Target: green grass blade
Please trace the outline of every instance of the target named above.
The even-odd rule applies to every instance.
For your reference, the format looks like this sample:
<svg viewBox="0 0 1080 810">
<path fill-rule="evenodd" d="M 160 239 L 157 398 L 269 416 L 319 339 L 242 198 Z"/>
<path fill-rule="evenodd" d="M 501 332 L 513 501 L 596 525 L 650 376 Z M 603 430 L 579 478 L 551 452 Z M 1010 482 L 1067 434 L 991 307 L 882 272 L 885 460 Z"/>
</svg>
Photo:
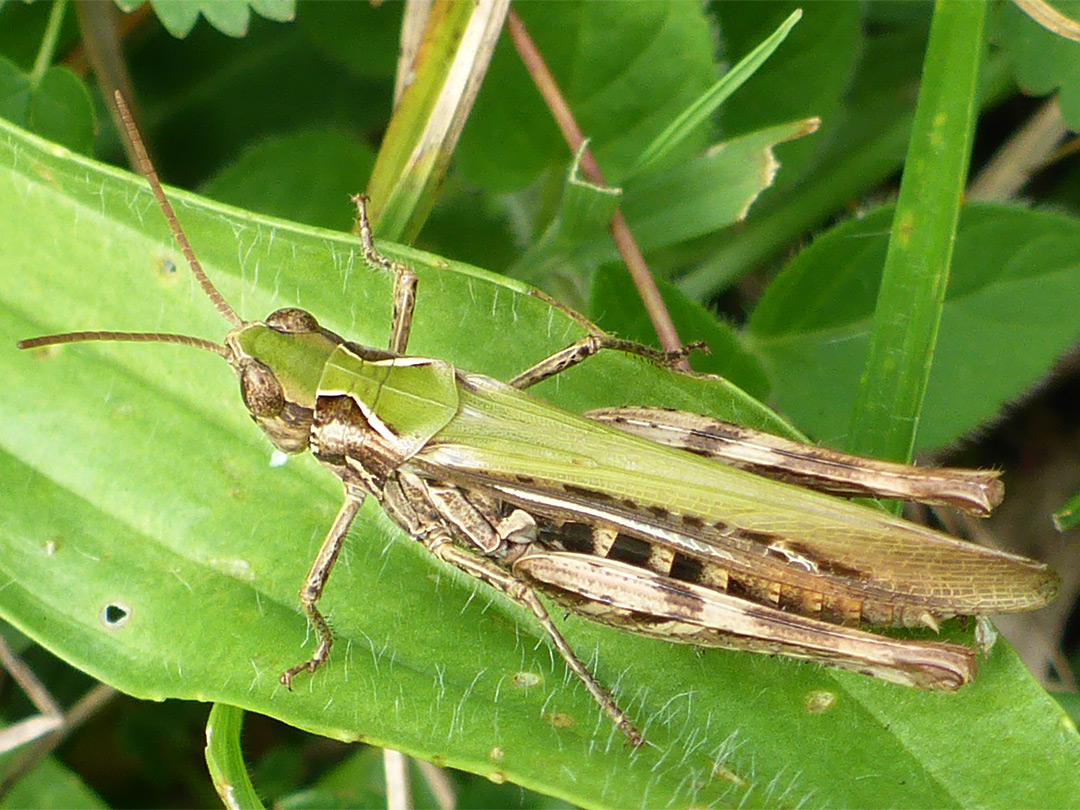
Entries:
<svg viewBox="0 0 1080 810">
<path fill-rule="evenodd" d="M 789 15 L 779 28 L 732 68 L 718 81 L 684 110 L 645 148 L 630 174 L 635 175 L 646 172 L 664 159 L 693 131 L 707 121 L 726 99 L 747 81 L 780 45 L 794 26 L 802 18 L 802 11 L 798 9 Z"/>
<path fill-rule="evenodd" d="M 940 0 L 935 8 L 915 118 L 877 304 L 869 351 L 854 412 L 848 449 L 862 455 L 895 460 L 910 459 L 936 341 L 971 146 L 979 64 L 983 45 L 982 32 L 986 9 L 984 3 Z"/>
</svg>

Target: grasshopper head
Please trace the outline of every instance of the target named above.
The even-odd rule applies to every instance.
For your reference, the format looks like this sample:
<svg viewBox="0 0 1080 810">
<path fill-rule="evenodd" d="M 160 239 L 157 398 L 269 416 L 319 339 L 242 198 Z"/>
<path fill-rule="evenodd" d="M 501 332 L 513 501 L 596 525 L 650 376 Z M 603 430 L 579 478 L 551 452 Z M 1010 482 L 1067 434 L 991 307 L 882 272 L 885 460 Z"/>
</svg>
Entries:
<svg viewBox="0 0 1080 810">
<path fill-rule="evenodd" d="M 262 322 L 243 323 L 226 336 L 224 356 L 238 376 L 243 400 L 252 417 L 279 450 L 290 454 L 307 450 L 320 376 L 327 360 L 342 339 L 322 328 L 311 314 L 299 308 L 285 308 L 273 313 Z"/>
<path fill-rule="evenodd" d="M 95 341 L 172 343 L 214 353 L 224 358 L 233 368 L 240 382 L 241 396 L 251 416 L 278 449 L 289 454 L 307 450 L 320 377 L 330 355 L 343 340 L 333 333 L 320 327 L 313 316 L 301 309 L 285 308 L 273 313 L 262 322 L 241 322 L 228 333 L 224 345 L 199 338 L 179 334 L 102 331 L 87 331 L 56 334 L 20 341 L 19 348 L 27 349 L 78 342 Z"/>
<path fill-rule="evenodd" d="M 209 300 L 233 327 L 223 345 L 200 338 L 170 333 L 140 333 L 109 331 L 85 331 L 51 335 L 20 341 L 18 346 L 23 349 L 87 341 L 159 342 L 183 345 L 217 354 L 229 362 L 240 380 L 242 398 L 251 415 L 278 449 L 292 454 L 307 449 L 320 376 L 328 358 L 342 339 L 319 326 L 315 318 L 304 310 L 292 308 L 278 310 L 261 322 L 245 322 L 228 304 L 203 271 L 166 197 L 123 97 L 117 90 L 115 99 L 135 160 L 146 179 L 195 278 Z"/>
</svg>

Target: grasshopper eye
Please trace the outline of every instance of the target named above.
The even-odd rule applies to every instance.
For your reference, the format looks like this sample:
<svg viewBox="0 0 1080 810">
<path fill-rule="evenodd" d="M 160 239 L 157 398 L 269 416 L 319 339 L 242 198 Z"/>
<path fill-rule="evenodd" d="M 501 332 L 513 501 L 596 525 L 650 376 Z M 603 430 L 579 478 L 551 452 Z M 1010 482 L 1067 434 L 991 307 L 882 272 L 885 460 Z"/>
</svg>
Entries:
<svg viewBox="0 0 1080 810">
<path fill-rule="evenodd" d="M 265 324 L 279 332 L 286 333 L 306 333 L 318 331 L 319 327 L 317 322 L 313 315 L 300 308 L 284 308 L 276 311 L 266 318 Z"/>
<path fill-rule="evenodd" d="M 274 373 L 264 364 L 255 360 L 249 360 L 244 363 L 241 374 L 241 394 L 244 402 L 253 417 L 267 418 L 277 416 L 284 409 L 284 392 Z"/>
</svg>

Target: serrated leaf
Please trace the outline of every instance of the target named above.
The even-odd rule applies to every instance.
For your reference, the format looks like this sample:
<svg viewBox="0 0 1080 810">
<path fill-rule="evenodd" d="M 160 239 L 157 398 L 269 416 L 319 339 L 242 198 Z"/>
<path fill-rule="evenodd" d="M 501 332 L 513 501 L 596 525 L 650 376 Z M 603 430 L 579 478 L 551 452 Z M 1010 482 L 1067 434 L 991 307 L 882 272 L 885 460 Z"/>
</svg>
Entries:
<svg viewBox="0 0 1080 810">
<path fill-rule="evenodd" d="M 919 450 L 943 447 L 994 417 L 1005 403 L 1032 387 L 1080 331 L 1080 222 L 1068 216 L 1004 205 L 972 204 L 962 209 L 933 365 L 917 439 Z M 884 258 L 893 209 L 884 208 L 830 230 L 797 256 L 771 284 L 751 318 L 747 332 L 771 373 L 774 397 L 781 410 L 815 438 L 842 447 L 862 366 Z"/>
<path fill-rule="evenodd" d="M 248 0 L 251 9 L 260 16 L 278 22 L 289 22 L 296 18 L 296 0 Z"/>
<path fill-rule="evenodd" d="M 164 28 L 174 37 L 180 39 L 185 38 L 195 26 L 203 6 L 203 0 L 178 0 L 167 2 L 160 0 L 150 0 L 151 7 Z M 139 4 L 129 4 L 128 12 L 135 9 Z M 235 4 L 238 0 L 226 0 Z M 246 8 L 246 2 L 240 1 Z"/>
<path fill-rule="evenodd" d="M 813 133 L 818 123 L 812 119 L 792 122 L 758 131 L 717 144 L 676 166 L 632 178 L 621 191 L 621 208 L 636 242 L 643 252 L 654 251 L 719 230 L 743 219 L 760 193 L 772 183 L 780 166 L 772 150 L 776 144 Z M 511 272 L 515 276 L 539 282 L 553 269 L 565 265 L 581 270 L 617 258 L 616 250 L 605 227 L 595 221 L 587 239 L 584 223 L 577 224 L 574 242 L 561 234 L 561 223 L 557 221 L 544 237 L 521 258 Z"/>
<path fill-rule="evenodd" d="M 250 7 L 248 2 L 217 2 L 203 3 L 200 7 L 200 11 L 210 25 L 222 33 L 232 37 L 241 38 L 247 34 L 250 21 Z M 159 0 L 152 0 L 156 8 Z"/>
<path fill-rule="evenodd" d="M 209 24 L 222 33 L 237 38 L 245 36 L 248 30 L 251 10 L 259 15 L 278 22 L 290 21 L 295 18 L 295 0 L 150 0 L 151 7 L 164 28 L 173 36 L 179 39 L 185 38 L 194 27 L 201 13 Z M 144 0 L 113 0 L 122 11 L 129 13 L 143 5 Z"/>
<path fill-rule="evenodd" d="M 308 457 L 270 468 L 269 449 L 238 402 L 235 383 L 218 358 L 173 346 L 86 345 L 43 355 L 0 351 L 7 388 L 0 409 L 0 614 L 63 658 L 131 694 L 226 702 L 340 739 L 363 738 L 590 806 L 740 803 L 770 807 L 809 802 L 865 806 L 1068 805 L 1080 790 L 1080 752 L 1075 731 L 999 643 L 976 682 L 956 695 L 931 695 L 791 661 L 689 648 L 638 638 L 555 615 L 568 637 L 655 745 L 633 754 L 547 646 L 525 612 L 441 567 L 367 504 L 322 599 L 339 639 L 329 666 L 288 694 L 277 685 L 277 674 L 311 650 L 305 621 L 296 608 L 296 590 L 340 500 L 340 485 Z M 225 325 L 176 267 L 181 260 L 142 180 L 70 155 L 6 125 L 0 125 L 0 340 L 80 327 L 160 328 L 220 338 Z M 229 209 L 183 193 L 169 192 L 203 264 L 235 306 L 250 317 L 287 304 L 311 308 L 328 327 L 374 345 L 386 345 L 391 282 L 354 258 L 355 239 Z M 514 283 L 425 254 L 385 245 L 384 250 L 414 266 L 421 280 L 413 350 L 503 378 L 577 337 L 581 331 Z M 768 424 L 766 413 L 724 385 L 675 376 L 622 357 L 600 357 L 547 383 L 538 394 L 573 410 L 615 402 L 658 403 Z M 808 710 L 821 690 L 835 698 L 825 713 Z M 558 728 L 543 719 L 553 711 L 574 725 Z"/>
</svg>

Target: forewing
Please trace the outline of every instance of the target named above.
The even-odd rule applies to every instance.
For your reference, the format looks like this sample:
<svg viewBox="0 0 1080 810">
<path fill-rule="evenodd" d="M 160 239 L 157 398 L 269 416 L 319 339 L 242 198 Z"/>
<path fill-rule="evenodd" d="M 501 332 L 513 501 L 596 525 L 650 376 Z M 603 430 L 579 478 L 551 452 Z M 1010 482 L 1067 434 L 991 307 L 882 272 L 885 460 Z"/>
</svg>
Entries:
<svg viewBox="0 0 1080 810">
<path fill-rule="evenodd" d="M 461 375 L 459 412 L 413 459 L 427 474 L 473 486 L 490 486 L 517 502 L 531 497 L 586 523 L 599 519 L 645 531 L 657 542 L 799 588 L 827 586 L 884 602 L 928 609 L 933 615 L 990 614 L 1030 609 L 1046 604 L 1057 590 L 1057 578 L 1046 566 L 1021 557 L 964 542 L 873 509 L 761 477 L 631 435 L 553 407 L 497 381 L 477 375 Z"/>
</svg>

